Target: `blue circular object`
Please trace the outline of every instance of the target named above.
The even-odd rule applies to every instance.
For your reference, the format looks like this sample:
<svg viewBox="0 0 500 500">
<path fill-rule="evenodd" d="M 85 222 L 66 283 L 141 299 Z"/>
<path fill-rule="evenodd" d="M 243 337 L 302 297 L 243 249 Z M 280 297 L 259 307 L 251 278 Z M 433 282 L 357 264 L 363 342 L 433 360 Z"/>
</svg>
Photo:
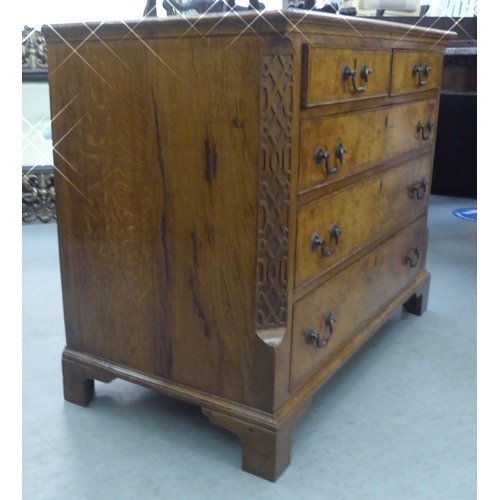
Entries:
<svg viewBox="0 0 500 500">
<path fill-rule="evenodd" d="M 452 213 L 458 218 L 470 221 L 477 222 L 477 207 L 470 207 L 466 208 L 462 208 L 454 210 Z"/>
</svg>

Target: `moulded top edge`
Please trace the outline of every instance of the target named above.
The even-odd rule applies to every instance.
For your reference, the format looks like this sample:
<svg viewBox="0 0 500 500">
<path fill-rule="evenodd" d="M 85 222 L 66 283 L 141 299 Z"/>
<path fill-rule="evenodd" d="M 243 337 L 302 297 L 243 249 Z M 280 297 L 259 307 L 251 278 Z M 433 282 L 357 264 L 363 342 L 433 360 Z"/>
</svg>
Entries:
<svg viewBox="0 0 500 500">
<path fill-rule="evenodd" d="M 302 10 L 277 10 L 260 12 L 217 13 L 200 16 L 174 16 L 166 18 L 146 18 L 134 20 L 119 20 L 115 21 L 48 25 L 42 26 L 42 33 L 48 41 L 54 42 L 69 39 L 85 39 L 94 31 L 101 37 L 114 38 L 130 35 L 148 38 L 163 38 L 206 35 L 209 31 L 211 35 L 263 33 L 286 35 L 290 33 L 308 33 L 320 31 L 325 34 L 333 34 L 350 30 L 359 35 L 373 33 L 379 35 L 404 35 L 406 39 L 438 39 L 445 43 L 454 37 L 457 33 L 380 20 L 315 12 L 306 12 Z"/>
</svg>

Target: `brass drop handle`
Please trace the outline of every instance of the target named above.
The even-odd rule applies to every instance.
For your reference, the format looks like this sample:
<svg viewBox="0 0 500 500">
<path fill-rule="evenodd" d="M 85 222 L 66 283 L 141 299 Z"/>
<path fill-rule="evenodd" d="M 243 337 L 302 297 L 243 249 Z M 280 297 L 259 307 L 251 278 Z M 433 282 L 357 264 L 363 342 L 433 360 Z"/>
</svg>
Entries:
<svg viewBox="0 0 500 500">
<path fill-rule="evenodd" d="M 330 233 L 330 239 L 335 241 L 334 247 L 330 250 L 326 251 L 326 240 L 320 238 L 319 233 L 314 233 L 311 239 L 311 248 L 314 252 L 319 246 L 321 249 L 321 257 L 328 257 L 334 254 L 338 246 L 339 242 L 339 237 L 342 232 L 336 222 L 332 226 Z"/>
<path fill-rule="evenodd" d="M 415 63 L 412 69 L 412 76 L 415 77 L 418 73 L 418 82 L 419 86 L 423 86 L 427 84 L 427 80 L 422 80 L 422 76 L 426 78 L 427 78 L 431 69 L 427 64 L 428 63 L 424 63 L 423 67 L 420 67 L 416 64 Z"/>
<path fill-rule="evenodd" d="M 363 87 L 358 87 L 356 83 L 356 78 L 357 72 L 356 67 L 357 63 L 357 59 L 354 59 L 354 68 L 350 69 L 348 64 L 345 64 L 342 69 L 342 81 L 346 82 L 351 77 L 353 86 L 355 92 L 362 92 L 366 90 L 368 86 L 368 75 L 373 71 L 364 63 L 362 64 L 360 72 L 360 79 L 366 83 Z"/>
<path fill-rule="evenodd" d="M 405 255 L 405 263 L 409 265 L 409 267 L 414 268 L 417 266 L 421 256 L 422 252 L 421 248 L 417 245 L 410 251 L 410 252 Z"/>
<path fill-rule="evenodd" d="M 306 342 L 309 344 L 315 343 L 318 348 L 323 348 L 328 342 L 331 338 L 333 334 L 333 323 L 336 322 L 336 319 L 330 311 L 325 320 L 325 325 L 329 331 L 329 336 L 323 339 L 320 339 L 320 333 L 314 330 L 314 328 L 308 328 L 306 336 Z"/>
<path fill-rule="evenodd" d="M 343 146 L 342 142 L 337 142 L 335 149 L 335 157 L 338 161 L 338 165 L 331 169 L 329 165 L 330 156 L 330 152 L 325 152 L 321 146 L 317 147 L 314 154 L 314 160 L 316 165 L 321 165 L 325 160 L 326 174 L 329 175 L 337 173 L 342 169 L 343 165 L 343 155 L 348 152 Z"/>
<path fill-rule="evenodd" d="M 431 137 L 432 129 L 433 125 L 434 127 L 434 123 L 429 118 L 424 126 L 420 121 L 419 121 L 417 125 L 417 134 L 421 134 L 422 141 L 423 140 L 427 140 Z M 429 133 L 425 134 L 426 130 Z"/>
<path fill-rule="evenodd" d="M 428 182 L 425 178 L 421 178 L 423 179 L 418 183 L 418 182 L 412 184 L 410 191 L 411 191 L 411 196 L 413 197 L 415 192 L 416 193 L 416 197 L 418 200 L 422 200 L 425 196 L 427 190 Z"/>
</svg>

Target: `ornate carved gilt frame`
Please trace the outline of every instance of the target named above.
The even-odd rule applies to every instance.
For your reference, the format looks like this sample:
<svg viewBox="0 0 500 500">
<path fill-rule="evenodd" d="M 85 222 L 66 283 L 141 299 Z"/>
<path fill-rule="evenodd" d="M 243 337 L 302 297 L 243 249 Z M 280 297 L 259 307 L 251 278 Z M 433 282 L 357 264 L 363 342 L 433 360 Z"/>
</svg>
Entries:
<svg viewBox="0 0 500 500">
<path fill-rule="evenodd" d="M 44 222 L 48 222 L 56 219 L 55 192 L 53 167 L 47 166 L 40 167 L 22 166 L 22 222 L 32 222 L 38 220 Z M 47 47 L 43 35 L 35 29 L 25 26 L 22 33 L 22 82 L 48 82 Z"/>
</svg>

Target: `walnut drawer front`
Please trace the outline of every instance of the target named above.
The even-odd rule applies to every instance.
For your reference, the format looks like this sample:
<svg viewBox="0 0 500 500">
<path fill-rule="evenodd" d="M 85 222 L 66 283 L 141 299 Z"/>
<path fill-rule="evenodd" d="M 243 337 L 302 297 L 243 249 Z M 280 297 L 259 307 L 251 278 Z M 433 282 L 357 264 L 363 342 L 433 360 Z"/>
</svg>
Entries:
<svg viewBox="0 0 500 500">
<path fill-rule="evenodd" d="M 416 217 L 426 209 L 428 199 L 431 162 L 431 155 L 426 155 L 400 165 L 373 176 L 362 183 L 355 184 L 298 208 L 297 244 L 295 278 L 296 288 L 333 268 L 356 252 L 408 220 Z"/>
<path fill-rule="evenodd" d="M 304 45 L 303 70 L 302 103 L 304 107 L 362 98 L 377 97 L 389 95 L 390 84 L 391 50 L 321 48 L 314 48 Z"/>
<path fill-rule="evenodd" d="M 295 390 L 311 372 L 316 371 L 350 339 L 356 335 L 363 327 L 369 321 L 415 279 L 424 266 L 427 241 L 426 214 L 418 219 L 322 285 L 296 303 L 293 312 L 291 368 L 290 389 Z"/>
<path fill-rule="evenodd" d="M 391 95 L 394 95 L 425 90 L 436 89 L 440 87 L 441 78 L 443 67 L 443 54 L 435 52 L 394 50 L 392 66 Z"/>
<path fill-rule="evenodd" d="M 438 113 L 437 100 L 417 100 L 410 103 L 357 113 L 303 120 L 300 126 L 299 179 L 299 193 L 327 183 L 331 183 L 368 169 L 382 162 L 400 155 L 429 146 L 434 138 L 434 124 Z M 328 160 L 321 155 L 321 151 L 328 156 Z"/>
</svg>

